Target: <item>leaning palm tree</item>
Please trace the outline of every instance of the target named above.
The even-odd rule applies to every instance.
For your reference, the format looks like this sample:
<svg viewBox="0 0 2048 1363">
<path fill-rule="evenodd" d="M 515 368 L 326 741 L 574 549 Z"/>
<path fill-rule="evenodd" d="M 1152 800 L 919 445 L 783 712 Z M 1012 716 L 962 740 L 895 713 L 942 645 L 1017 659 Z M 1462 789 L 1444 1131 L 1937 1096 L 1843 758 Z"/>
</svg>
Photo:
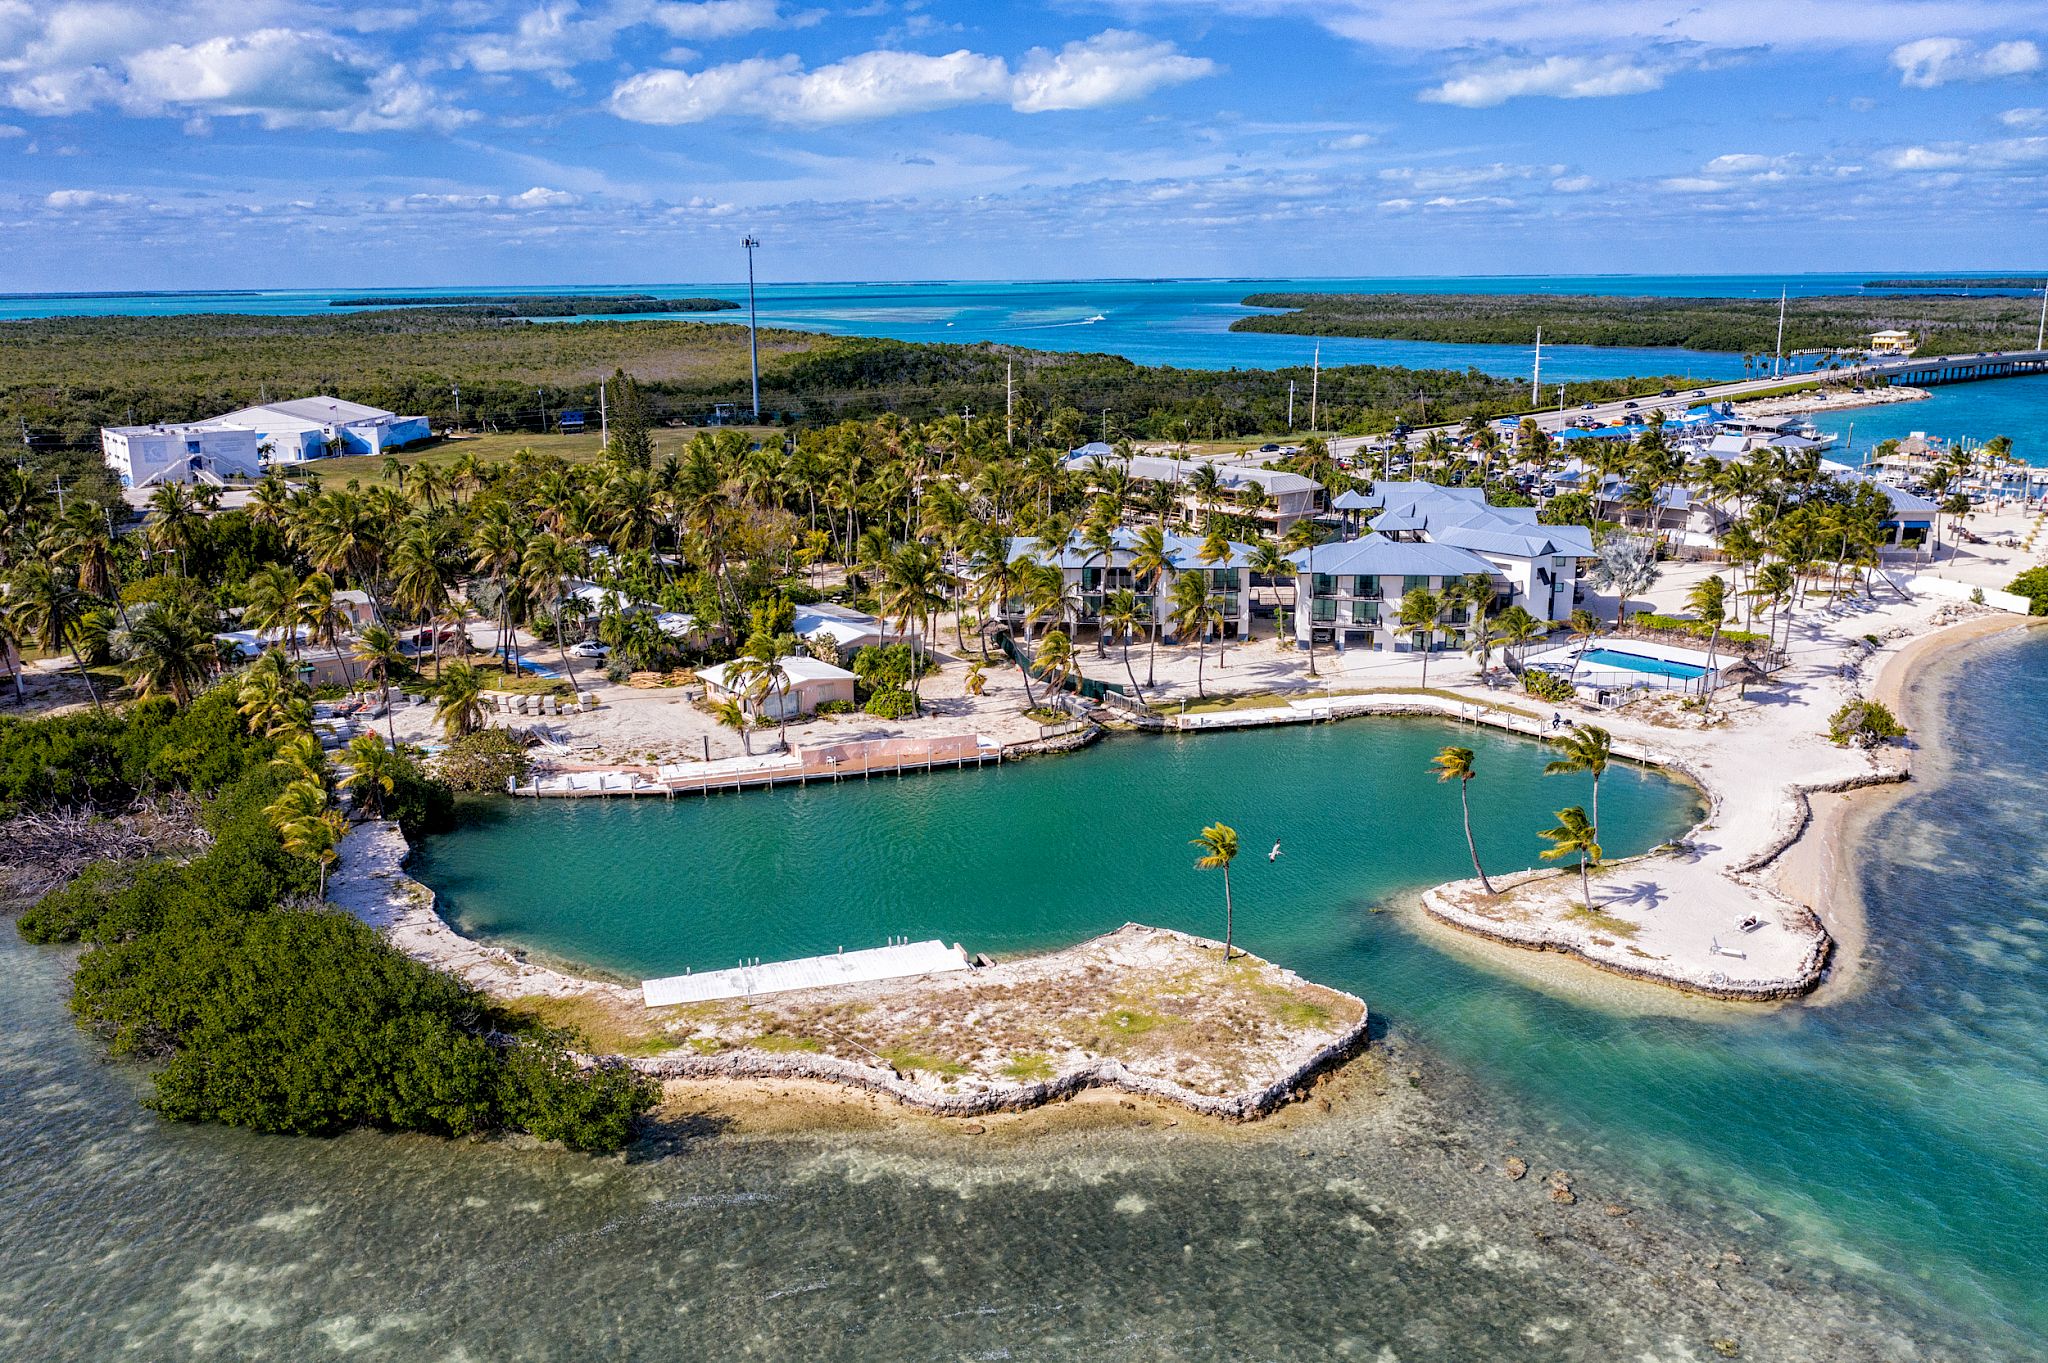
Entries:
<svg viewBox="0 0 2048 1363">
<path fill-rule="evenodd" d="M 1705 716 L 1711 718 L 1712 685 L 1709 680 L 1714 672 L 1719 636 L 1725 624 L 1727 612 L 1727 583 L 1718 573 L 1694 585 L 1688 593 L 1686 603 L 1711 629 L 1705 675 L 1702 679 L 1702 700 Z"/>
<path fill-rule="evenodd" d="M 1557 860 L 1577 854 L 1584 902 L 1588 912 L 1593 909 L 1590 891 L 1590 870 L 1600 865 L 1602 854 L 1594 821 L 1589 821 L 1584 808 L 1573 806 L 1557 812 L 1558 826 L 1541 832 L 1541 836 L 1553 843 L 1552 847 L 1539 853 L 1544 860 Z"/>
<path fill-rule="evenodd" d="M 534 599 L 548 601 L 555 642 L 575 699 L 579 704 L 582 696 L 574 674 L 573 661 L 565 645 L 562 624 L 568 580 L 580 565 L 581 554 L 565 540 L 553 535 L 540 535 L 528 542 L 521 559 L 519 570 L 522 583 Z"/>
<path fill-rule="evenodd" d="M 1422 686 L 1426 690 L 1429 656 L 1435 644 L 1435 634 L 1444 612 L 1444 602 L 1441 596 L 1420 586 L 1407 592 L 1401 602 L 1399 624 L 1422 638 Z"/>
<path fill-rule="evenodd" d="M 1230 867 L 1239 850 L 1239 836 L 1235 829 L 1219 822 L 1204 827 L 1198 837 L 1190 840 L 1192 845 L 1203 849 L 1203 854 L 1194 862 L 1197 869 L 1221 869 L 1223 876 L 1226 914 L 1225 933 L 1225 964 L 1231 960 L 1234 918 L 1230 879 Z"/>
<path fill-rule="evenodd" d="M 1148 525 L 1138 529 L 1133 542 L 1130 569 L 1136 582 L 1144 583 L 1147 594 L 1147 613 L 1150 623 L 1147 687 L 1154 684 L 1157 647 L 1161 625 L 1161 585 L 1174 566 L 1173 553 L 1160 526 Z"/>
<path fill-rule="evenodd" d="M 446 735 L 450 740 L 467 735 L 480 727 L 483 721 L 482 691 L 483 677 L 476 667 L 465 660 L 455 660 L 448 665 L 442 676 L 436 712 Z"/>
<path fill-rule="evenodd" d="M 1172 591 L 1170 619 L 1177 636 L 1184 640 L 1193 636 L 1198 646 L 1198 698 L 1205 698 L 1203 663 L 1206 653 L 1206 634 L 1212 618 L 1220 618 L 1220 612 L 1213 605 L 1205 576 L 1196 570 L 1177 575 Z"/>
<path fill-rule="evenodd" d="M 1592 779 L 1592 830 L 1597 838 L 1599 819 L 1599 783 L 1611 757 L 1611 737 L 1608 731 L 1598 726 L 1585 725 L 1578 727 L 1557 742 L 1565 755 L 1546 764 L 1545 774 L 1589 773 Z"/>
<path fill-rule="evenodd" d="M 1579 661 L 1586 648 L 1592 644 L 1601 630 L 1602 623 L 1597 615 L 1591 610 L 1581 607 L 1571 611 L 1568 623 L 1569 638 L 1579 640 L 1580 647 L 1573 652 L 1571 668 L 1567 679 L 1574 682 Z"/>
<path fill-rule="evenodd" d="M 323 783 L 308 779 L 301 779 L 290 782 L 265 809 L 264 813 L 274 827 L 282 831 L 295 823 L 317 818 L 330 807 L 329 793 Z"/>
<path fill-rule="evenodd" d="M 1471 824 L 1468 789 L 1470 782 L 1476 777 L 1473 749 L 1456 746 L 1445 746 L 1433 761 L 1439 782 L 1454 780 L 1459 782 L 1464 829 L 1473 866 L 1485 892 L 1490 895 L 1498 893 L 1480 864 Z"/>
<path fill-rule="evenodd" d="M 121 670 L 138 696 L 168 693 L 180 707 L 190 702 L 194 690 L 209 676 L 215 654 L 211 636 L 189 614 L 160 605 L 137 614 L 122 644 Z"/>
</svg>

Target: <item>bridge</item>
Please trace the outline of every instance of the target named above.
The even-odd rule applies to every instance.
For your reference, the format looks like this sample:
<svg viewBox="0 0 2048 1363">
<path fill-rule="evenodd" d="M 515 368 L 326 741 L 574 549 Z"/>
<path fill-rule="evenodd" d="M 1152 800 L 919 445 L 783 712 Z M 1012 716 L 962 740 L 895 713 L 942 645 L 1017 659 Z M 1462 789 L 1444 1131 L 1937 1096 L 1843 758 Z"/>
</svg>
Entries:
<svg viewBox="0 0 2048 1363">
<path fill-rule="evenodd" d="M 1621 425 L 1641 421 L 1660 408 L 1675 416 L 1689 407 L 1778 392 L 1789 386 L 1825 381 L 1831 384 L 1867 384 L 1877 380 L 1916 387 L 2048 373 L 2048 349 L 1875 359 L 1827 372 L 1730 381 L 1674 391 L 1669 397 L 1658 392 L 1571 408 L 1523 412 L 1549 435 L 1587 419 L 1602 425 Z M 1331 453 L 1339 458 L 1358 457 L 1372 437 L 1339 437 L 1329 441 Z M 1448 423 L 1412 429 L 1405 442 L 1413 448 L 1433 432 L 1456 434 L 1462 427 Z"/>
</svg>

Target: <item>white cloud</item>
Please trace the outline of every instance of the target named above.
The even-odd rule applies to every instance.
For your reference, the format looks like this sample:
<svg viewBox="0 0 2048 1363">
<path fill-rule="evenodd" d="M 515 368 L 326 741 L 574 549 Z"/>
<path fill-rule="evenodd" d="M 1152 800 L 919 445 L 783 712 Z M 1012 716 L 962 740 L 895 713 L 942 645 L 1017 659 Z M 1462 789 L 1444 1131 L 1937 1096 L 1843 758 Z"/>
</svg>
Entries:
<svg viewBox="0 0 2048 1363">
<path fill-rule="evenodd" d="M 1702 169 L 1706 175 L 1755 173 L 1771 169 L 1774 164 L 1773 158 L 1757 154 L 1739 153 L 1718 156 L 1709 161 Z"/>
<path fill-rule="evenodd" d="M 2048 135 L 2002 139 L 1978 144 L 1912 145 L 1891 149 L 1883 154 L 1882 160 L 1890 169 L 1913 172 L 1977 170 L 1996 170 L 2013 166 L 2034 164 L 2048 159 Z"/>
<path fill-rule="evenodd" d="M 1503 58 L 1468 69 L 1421 94 L 1422 100 L 1471 108 L 1491 107 L 1518 97 L 1541 96 L 1571 99 L 1605 97 L 1642 93 L 1662 87 L 1663 72 L 1625 56 L 1593 57 L 1553 56 L 1538 58 Z"/>
<path fill-rule="evenodd" d="M 773 26 L 781 22 L 777 0 L 698 0 L 694 3 L 665 3 L 655 5 L 649 15 L 650 20 L 674 37 L 700 41 L 725 38 Z M 803 15 L 798 22 L 814 22 L 816 15 Z"/>
<path fill-rule="evenodd" d="M 1325 149 L 1337 151 L 1351 151 L 1364 149 L 1375 144 L 1379 140 L 1374 134 L 1359 132 L 1333 139 L 1324 143 Z"/>
<path fill-rule="evenodd" d="M 1012 85 L 1011 106 L 1025 113 L 1094 108 L 1137 100 L 1160 88 L 1212 75 L 1219 69 L 1211 59 L 1182 55 L 1173 44 L 1132 32 L 1110 29 L 1085 40 L 1068 43 L 1056 53 L 1036 48 L 1021 61 Z"/>
<path fill-rule="evenodd" d="M 0 100 L 24 111 L 60 117 L 108 106 L 139 116 L 256 117 L 269 127 L 304 126 L 365 132 L 401 128 L 451 128 L 472 119 L 400 63 L 319 28 L 273 26 L 164 42 L 170 22 L 154 22 L 113 4 L 59 6 L 0 43 Z M 195 16 L 179 15 L 188 28 Z"/>
<path fill-rule="evenodd" d="M 1588 192 L 1598 187 L 1598 181 L 1590 175 L 1581 174 L 1570 176 L 1559 177 L 1551 181 L 1551 188 L 1559 193 L 1574 194 Z"/>
<path fill-rule="evenodd" d="M 2033 129 L 2048 125 L 2048 109 L 2037 107 L 2023 107 L 2006 110 L 1999 115 L 1999 120 L 2004 126 L 2017 129 Z"/>
<path fill-rule="evenodd" d="M 808 70 L 796 56 L 747 59 L 695 71 L 657 69 L 637 74 L 616 86 L 607 106 L 622 119 L 658 125 L 689 124 L 727 115 L 749 115 L 785 124 L 818 125 L 863 121 L 979 103 L 1006 102 L 1021 113 L 1091 108 L 1135 99 L 1164 86 L 1209 74 L 1217 68 L 1206 59 L 1183 56 L 1172 45 L 1116 29 L 1051 52 L 1041 49 L 1028 53 L 1014 74 L 1005 59 L 962 50 L 936 56 L 890 50 L 869 51 Z"/>
<path fill-rule="evenodd" d="M 1660 181 L 1660 187 L 1670 192 L 1689 194 L 1701 194 L 1717 192 L 1727 187 L 1724 181 L 1701 177 L 1672 177 Z"/>
<path fill-rule="evenodd" d="M 45 207 L 60 211 L 72 211 L 129 205 L 138 202 L 134 195 L 122 193 L 113 193 L 91 190 L 68 189 L 49 192 L 44 199 Z"/>
<path fill-rule="evenodd" d="M 512 207 L 538 209 L 576 206 L 581 201 L 578 195 L 562 190 L 535 186 L 523 192 L 509 197 L 505 202 Z"/>
<path fill-rule="evenodd" d="M 1556 174 L 1561 167 L 1533 167 L 1499 163 L 1478 166 L 1392 167 L 1378 171 L 1379 180 L 1398 183 L 1415 192 L 1426 194 L 1467 189 Z"/>
<path fill-rule="evenodd" d="M 1916 88 L 1932 88 L 1956 81 L 1979 81 L 2028 74 L 2042 69 L 2042 53 L 2034 42 L 2022 40 L 2001 42 L 1981 47 L 1957 37 L 1929 37 L 1900 45 L 1891 52 L 1890 63 L 1900 71 L 1901 85 Z"/>
</svg>

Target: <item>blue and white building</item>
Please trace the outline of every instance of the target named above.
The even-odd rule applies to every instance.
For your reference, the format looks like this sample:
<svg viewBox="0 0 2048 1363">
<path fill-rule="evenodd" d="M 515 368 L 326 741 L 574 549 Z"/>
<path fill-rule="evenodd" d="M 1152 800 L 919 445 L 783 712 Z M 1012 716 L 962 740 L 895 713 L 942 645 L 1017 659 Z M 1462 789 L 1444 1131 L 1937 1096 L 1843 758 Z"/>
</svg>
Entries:
<svg viewBox="0 0 2048 1363">
<path fill-rule="evenodd" d="M 1113 536 L 1114 548 L 1107 554 L 1085 543 L 1077 531 L 1056 557 L 1043 551 L 1035 538 L 1013 536 L 1008 547 L 1009 561 L 1027 560 L 1058 567 L 1063 577 L 1066 603 L 1057 621 L 1070 629 L 1099 621 L 1106 595 L 1126 588 L 1136 593 L 1142 611 L 1170 626 L 1173 589 L 1178 578 L 1190 572 L 1205 575 L 1210 592 L 1219 599 L 1226 637 L 1248 638 L 1252 630 L 1253 600 L 1249 571 L 1254 549 L 1248 544 L 1228 540 L 1229 557 L 1214 564 L 1201 559 L 1202 538 L 1166 533 L 1167 568 L 1156 583 L 1140 583 L 1132 567 L 1139 531 L 1119 526 Z M 1024 602 L 1013 600 L 1001 604 L 1000 616 L 1015 626 L 1025 615 Z"/>
<path fill-rule="evenodd" d="M 102 428 L 102 457 L 126 487 L 141 488 L 168 482 L 223 482 L 226 478 L 258 478 L 266 468 L 337 455 L 376 455 L 424 440 L 431 434 L 426 416 L 409 417 L 324 395 L 246 408 L 197 422 Z"/>
<path fill-rule="evenodd" d="M 1378 484 L 1370 493 L 1346 492 L 1334 500 L 1335 510 L 1356 514 L 1377 511 L 1370 525 L 1375 534 L 1393 542 L 1455 548 L 1480 561 L 1464 570 L 1490 572 L 1503 582 L 1501 606 L 1519 605 L 1542 621 L 1567 621 L 1579 597 L 1579 569 L 1595 552 L 1590 531 L 1581 526 L 1541 524 L 1533 507 L 1492 507 L 1481 489 L 1408 482 Z M 1432 576 L 1426 555 L 1414 571 L 1395 569 L 1403 576 Z"/>
<path fill-rule="evenodd" d="M 1294 624 L 1297 641 L 1326 640 L 1340 650 L 1361 647 L 1374 650 L 1431 651 L 1463 643 L 1471 607 L 1462 602 L 1449 606 L 1433 630 L 1405 628 L 1401 623 L 1402 598 L 1418 589 L 1442 596 L 1447 588 L 1477 574 L 1497 579 L 1490 561 L 1470 550 L 1432 542 L 1396 540 L 1376 532 L 1360 538 L 1316 546 L 1288 555 L 1296 567 Z"/>
</svg>

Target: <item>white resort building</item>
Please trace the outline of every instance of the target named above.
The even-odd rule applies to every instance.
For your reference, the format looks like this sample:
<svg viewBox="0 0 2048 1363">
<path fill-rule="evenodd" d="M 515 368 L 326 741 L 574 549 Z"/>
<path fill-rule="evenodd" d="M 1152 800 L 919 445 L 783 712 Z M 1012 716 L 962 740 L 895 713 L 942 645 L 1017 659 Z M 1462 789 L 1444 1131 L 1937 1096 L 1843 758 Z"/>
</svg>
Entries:
<svg viewBox="0 0 2048 1363">
<path fill-rule="evenodd" d="M 245 408 L 196 422 L 102 428 L 102 456 L 127 488 L 145 487 L 167 482 L 220 482 L 232 477 L 253 478 L 272 465 L 302 462 L 331 455 L 377 455 L 427 438 L 431 432 L 426 416 L 409 417 L 324 395 Z"/>
<path fill-rule="evenodd" d="M 1328 642 L 1341 651 L 1353 647 L 1399 651 L 1430 651 L 1462 643 L 1470 609 L 1465 603 L 1448 604 L 1434 629 L 1412 629 L 1401 626 L 1403 597 L 1418 588 L 1441 596 L 1446 588 L 1476 574 L 1499 580 L 1490 561 L 1467 549 L 1424 541 L 1400 541 L 1374 532 L 1357 539 L 1315 546 L 1287 556 L 1296 565 L 1294 627 L 1298 642 Z"/>
<path fill-rule="evenodd" d="M 1107 443 L 1095 442 L 1072 451 L 1066 459 L 1067 468 L 1080 472 L 1121 465 L 1134 482 L 1174 485 L 1180 520 L 1185 524 L 1198 524 L 1208 511 L 1253 518 L 1270 527 L 1274 535 L 1284 534 L 1298 520 L 1316 515 L 1322 509 L 1324 486 L 1303 475 L 1217 459 L 1139 455 L 1120 461 Z M 1207 502 L 1195 491 L 1211 469 L 1216 479 L 1216 498 Z M 1259 489 L 1261 504 L 1256 509 L 1245 504 L 1244 491 L 1249 488 Z"/>
</svg>

